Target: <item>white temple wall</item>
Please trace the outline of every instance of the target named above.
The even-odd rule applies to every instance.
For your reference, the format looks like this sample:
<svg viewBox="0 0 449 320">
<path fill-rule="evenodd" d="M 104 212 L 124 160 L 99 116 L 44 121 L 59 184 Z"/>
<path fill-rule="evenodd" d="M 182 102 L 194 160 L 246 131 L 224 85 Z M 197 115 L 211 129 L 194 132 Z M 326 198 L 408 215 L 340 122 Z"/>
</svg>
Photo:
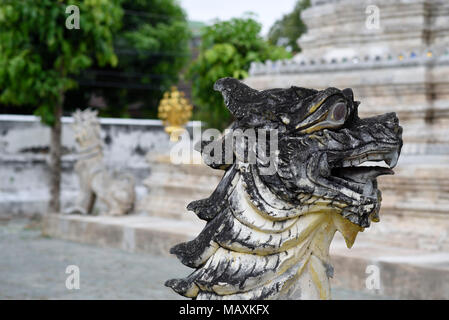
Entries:
<svg viewBox="0 0 449 320">
<path fill-rule="evenodd" d="M 46 212 L 49 198 L 49 175 L 48 156 L 50 136 L 50 128 L 40 123 L 39 118 L 32 116 L 0 115 L 0 216 L 42 214 Z M 168 136 L 164 131 L 161 121 L 155 120 L 119 119 L 101 118 L 102 134 L 104 145 L 104 160 L 108 168 L 113 171 L 118 171 L 132 174 L 136 180 L 137 203 L 146 195 L 147 191 L 142 181 L 149 176 L 151 169 L 146 157 L 147 153 L 152 154 L 168 154 L 170 145 Z M 73 121 L 71 117 L 64 117 L 62 131 L 63 156 L 62 161 L 62 208 L 72 204 L 78 192 L 78 179 L 73 170 L 76 159 L 76 146 L 72 129 L 70 125 Z M 100 202 L 96 210 L 101 208 Z M 187 127 L 191 128 L 192 122 Z"/>
</svg>

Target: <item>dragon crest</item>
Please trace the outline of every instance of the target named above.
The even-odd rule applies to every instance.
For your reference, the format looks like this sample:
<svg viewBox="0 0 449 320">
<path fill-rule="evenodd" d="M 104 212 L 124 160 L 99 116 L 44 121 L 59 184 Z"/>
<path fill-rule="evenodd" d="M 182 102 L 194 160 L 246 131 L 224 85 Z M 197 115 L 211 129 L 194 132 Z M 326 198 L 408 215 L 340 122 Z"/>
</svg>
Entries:
<svg viewBox="0 0 449 320">
<path fill-rule="evenodd" d="M 211 145 L 220 146 L 225 153 L 232 151 L 231 161 L 205 161 L 212 167 L 226 170 L 222 180 L 209 198 L 190 203 L 187 207 L 208 223 L 194 240 L 176 245 L 171 250 L 183 264 L 195 269 L 187 278 L 168 280 L 166 285 L 185 297 L 201 299 L 330 299 L 329 277 L 333 274 L 329 256 L 329 247 L 336 231 L 341 232 L 348 247 L 352 246 L 358 232 L 378 221 L 381 198 L 376 179 L 379 175 L 392 174 L 402 147 L 402 130 L 395 112 L 363 119 L 358 117 L 359 102 L 354 100 L 352 89 L 327 88 L 321 91 L 297 87 L 261 91 L 255 90 L 233 78 L 225 78 L 217 81 L 214 88 L 222 93 L 225 102 L 235 119 L 230 129 L 262 129 L 276 132 L 277 149 L 267 151 L 276 170 L 269 174 L 262 174 L 270 164 L 264 160 L 257 146 L 259 139 L 227 144 L 228 133 L 218 140 L 202 142 L 203 159 L 211 156 L 204 151 Z M 246 150 L 245 155 L 256 149 L 256 161 L 248 162 L 237 154 L 238 148 Z M 385 161 L 382 167 L 373 163 Z"/>
</svg>

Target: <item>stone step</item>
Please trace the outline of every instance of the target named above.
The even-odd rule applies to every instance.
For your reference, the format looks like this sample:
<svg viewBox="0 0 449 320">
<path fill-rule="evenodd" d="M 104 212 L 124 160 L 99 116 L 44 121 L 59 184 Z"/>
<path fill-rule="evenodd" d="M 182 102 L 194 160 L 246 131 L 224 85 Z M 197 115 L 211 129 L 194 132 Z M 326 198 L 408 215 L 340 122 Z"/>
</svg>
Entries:
<svg viewBox="0 0 449 320">
<path fill-rule="evenodd" d="M 144 199 L 141 203 L 138 212 L 142 212 L 146 213 L 150 216 L 155 216 L 165 218 L 175 219 L 192 220 L 196 221 L 198 219 L 194 213 L 187 210 L 187 205 L 193 200 L 183 197 L 180 195 L 161 194 L 157 194 L 149 193 Z M 207 197 L 199 197 L 196 199 L 202 199 Z"/>
<path fill-rule="evenodd" d="M 62 215 L 48 214 L 43 217 L 43 235 L 82 243 L 94 244 L 99 246 L 117 248 L 132 252 L 146 252 L 163 255 L 168 255 L 171 247 L 176 244 L 193 238 L 200 232 L 204 224 L 199 219 L 197 223 L 176 219 L 170 219 L 153 216 L 133 215 L 119 217 L 99 216 Z"/>
<path fill-rule="evenodd" d="M 341 235 L 337 234 L 331 246 L 331 261 L 335 271 L 332 281 L 333 285 L 364 292 L 369 292 L 398 299 L 449 299 L 449 252 L 432 252 L 387 246 L 373 241 L 356 240 L 353 248 L 347 249 Z M 370 278 L 374 273 L 378 273 L 380 280 L 378 289 L 368 290 Z"/>
<path fill-rule="evenodd" d="M 366 239 L 362 233 L 352 249 L 347 249 L 341 236 L 337 234 L 331 246 L 331 260 L 335 270 L 332 282 L 334 286 L 401 299 L 449 299 L 449 252 L 432 252 L 394 247 Z M 43 234 L 47 236 L 106 247 L 118 248 L 132 252 L 144 252 L 168 256 L 170 247 L 178 243 L 193 239 L 201 230 L 204 225 L 203 221 L 189 221 L 134 215 L 121 217 L 89 216 L 45 215 L 43 225 Z M 373 271 L 379 270 L 380 288 L 367 289 L 366 282 Z"/>
<path fill-rule="evenodd" d="M 149 216 L 158 217 L 168 219 L 179 219 L 187 221 L 197 221 L 198 219 L 195 213 L 186 210 L 186 205 L 173 205 L 175 204 L 169 205 L 160 203 L 158 204 L 152 203 L 152 205 L 147 207 L 146 211 Z"/>
<path fill-rule="evenodd" d="M 417 210 L 414 212 L 410 211 L 404 216 L 395 212 L 382 207 L 380 214 L 380 223 L 372 223 L 369 229 L 364 232 L 359 234 L 358 239 L 364 240 L 373 241 L 386 247 L 398 247 L 428 251 L 441 252 L 449 252 L 449 239 L 448 235 L 449 227 L 449 221 L 447 218 L 447 213 L 443 214 L 430 213 L 427 211 L 421 211 Z"/>
<path fill-rule="evenodd" d="M 171 162 L 169 156 L 163 156 L 159 155 L 154 158 L 148 160 L 153 173 L 161 172 L 170 173 L 177 175 L 183 174 L 187 176 L 201 176 L 221 178 L 224 172 L 221 170 L 216 170 L 211 168 L 204 164 L 180 164 L 176 165 Z"/>
<path fill-rule="evenodd" d="M 215 184 L 199 184 L 197 185 L 192 181 L 177 182 L 159 181 L 155 179 L 151 182 L 146 179 L 145 183 L 148 189 L 148 194 L 159 195 L 171 195 L 172 198 L 176 198 L 178 197 L 192 201 L 192 199 L 199 199 L 204 198 L 210 196 L 216 186 L 218 182 L 213 183 Z"/>
</svg>

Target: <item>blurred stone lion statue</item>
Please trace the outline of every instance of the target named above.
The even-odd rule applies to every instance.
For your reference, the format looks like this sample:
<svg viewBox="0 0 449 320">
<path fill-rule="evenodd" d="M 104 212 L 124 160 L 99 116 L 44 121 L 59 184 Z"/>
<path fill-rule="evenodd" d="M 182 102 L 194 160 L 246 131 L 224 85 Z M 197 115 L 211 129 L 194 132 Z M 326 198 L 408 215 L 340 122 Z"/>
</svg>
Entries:
<svg viewBox="0 0 449 320">
<path fill-rule="evenodd" d="M 101 214 L 117 216 L 127 214 L 133 210 L 135 198 L 135 183 L 133 177 L 127 175 L 108 172 L 103 160 L 103 146 L 101 136 L 100 124 L 97 117 L 97 111 L 87 109 L 83 111 L 77 110 L 73 115 L 74 122 L 73 127 L 75 138 L 79 148 L 79 155 L 75 167 L 75 171 L 78 176 L 80 184 L 80 191 L 74 207 L 68 208 L 65 212 L 69 214 L 91 214 L 97 198 L 107 205 L 107 211 Z"/>
</svg>

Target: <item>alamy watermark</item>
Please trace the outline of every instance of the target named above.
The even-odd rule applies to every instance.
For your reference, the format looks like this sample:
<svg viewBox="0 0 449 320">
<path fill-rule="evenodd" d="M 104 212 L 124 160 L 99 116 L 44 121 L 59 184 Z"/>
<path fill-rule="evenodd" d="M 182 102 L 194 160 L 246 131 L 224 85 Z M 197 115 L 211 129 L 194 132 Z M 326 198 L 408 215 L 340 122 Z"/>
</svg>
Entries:
<svg viewBox="0 0 449 320">
<path fill-rule="evenodd" d="M 170 159 L 173 164 L 199 164 L 204 163 L 208 165 L 229 165 L 237 162 L 243 164 L 257 164 L 261 175 L 271 175 L 276 173 L 277 168 L 276 163 L 278 152 L 278 130 L 257 129 L 251 128 L 245 130 L 239 129 L 226 129 L 223 133 L 216 129 L 209 129 L 202 131 L 200 126 L 193 126 L 193 140 L 190 136 L 189 132 L 185 131 L 179 136 L 180 140 L 170 149 Z M 202 146 L 201 155 L 194 149 L 201 144 Z"/>
<path fill-rule="evenodd" d="M 66 18 L 65 24 L 66 28 L 71 30 L 72 29 L 80 29 L 80 11 L 78 6 L 74 5 L 70 5 L 66 7 L 65 13 L 70 15 Z"/>
<path fill-rule="evenodd" d="M 70 275 L 66 278 L 65 285 L 68 290 L 79 290 L 80 288 L 80 270 L 78 266 L 74 265 L 70 265 L 66 267 L 65 273 Z"/>
<path fill-rule="evenodd" d="M 380 269 L 378 266 L 374 265 L 368 265 L 365 270 L 365 273 L 368 275 L 365 281 L 366 288 L 370 290 L 380 290 L 381 286 L 380 277 Z"/>
<path fill-rule="evenodd" d="M 365 25 L 368 30 L 376 30 L 380 29 L 380 10 L 378 6 L 374 5 L 369 5 L 368 7 L 367 5 L 365 12 L 367 15 L 366 22 L 365 20 Z"/>
</svg>

